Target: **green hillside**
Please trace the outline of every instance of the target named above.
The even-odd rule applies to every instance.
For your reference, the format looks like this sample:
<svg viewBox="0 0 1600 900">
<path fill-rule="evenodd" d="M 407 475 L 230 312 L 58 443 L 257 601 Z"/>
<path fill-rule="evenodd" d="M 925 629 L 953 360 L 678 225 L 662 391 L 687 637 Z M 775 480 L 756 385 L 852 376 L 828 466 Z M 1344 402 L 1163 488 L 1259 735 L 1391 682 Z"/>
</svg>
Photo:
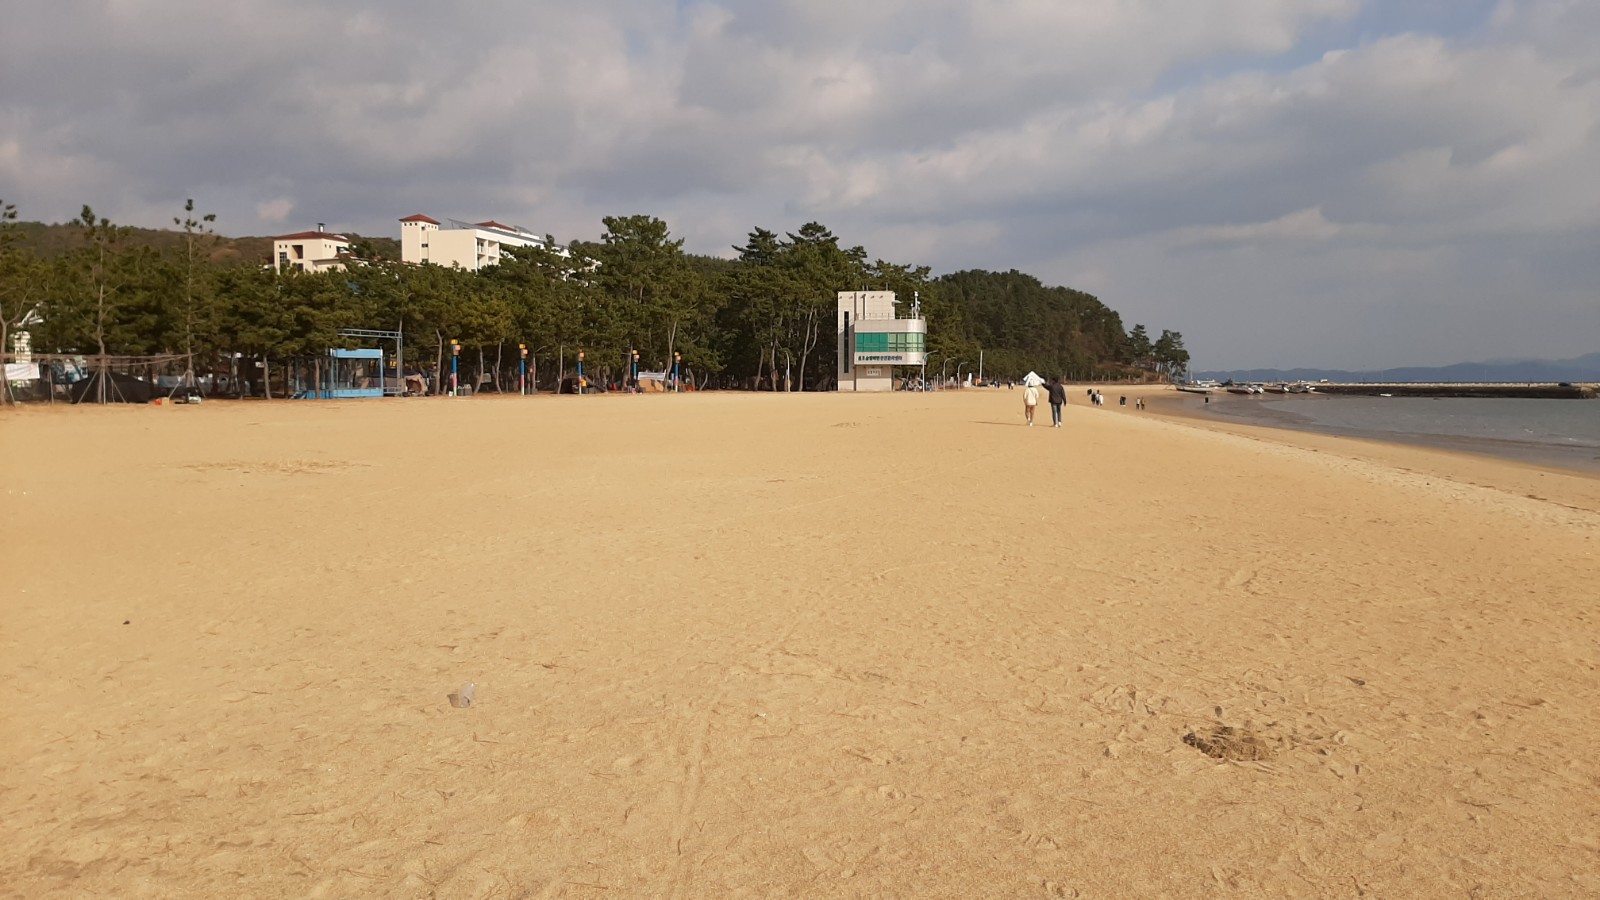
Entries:
<svg viewBox="0 0 1600 900">
<path fill-rule="evenodd" d="M 20 222 L 15 224 L 18 248 L 34 253 L 42 259 L 54 259 L 84 246 L 85 239 L 82 228 L 75 224 L 48 224 L 36 222 Z M 220 265 L 267 265 L 271 263 L 272 236 L 248 236 L 233 238 L 215 234 L 207 251 L 208 261 Z M 181 252 L 185 239 L 185 232 L 161 229 L 128 228 L 124 241 L 127 248 L 146 248 L 160 252 Z M 368 242 L 376 253 L 383 259 L 398 259 L 400 251 L 399 239 L 384 237 L 367 238 L 353 232 L 342 232 L 355 243 Z"/>
</svg>

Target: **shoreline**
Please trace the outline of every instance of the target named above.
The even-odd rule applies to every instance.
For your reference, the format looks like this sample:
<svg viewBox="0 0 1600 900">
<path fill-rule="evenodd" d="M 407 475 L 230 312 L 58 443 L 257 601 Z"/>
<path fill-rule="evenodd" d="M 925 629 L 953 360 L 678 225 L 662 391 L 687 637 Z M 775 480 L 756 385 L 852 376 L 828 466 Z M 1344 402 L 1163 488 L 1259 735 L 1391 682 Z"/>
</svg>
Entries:
<svg viewBox="0 0 1600 900">
<path fill-rule="evenodd" d="M 1359 430 L 1320 425 L 1312 421 L 1298 422 L 1297 414 L 1263 410 L 1277 418 L 1269 419 L 1253 411 L 1238 416 L 1224 411 L 1231 406 L 1268 405 L 1280 402 L 1278 397 L 1250 398 L 1218 397 L 1208 406 L 1201 395 L 1164 391 L 1156 398 L 1146 397 L 1148 410 L 1160 415 L 1224 427 L 1253 428 L 1293 435 L 1317 435 L 1359 442 L 1425 449 L 1461 456 L 1497 461 L 1592 478 L 1600 478 L 1600 459 L 1576 459 L 1576 452 L 1588 453 L 1590 448 L 1569 452 L 1560 447 L 1542 443 L 1467 436 Z"/>
<path fill-rule="evenodd" d="M 1144 396 L 1149 416 L 1184 425 L 1320 453 L 1330 453 L 1411 473 L 1420 473 L 1583 510 L 1600 513 L 1600 471 L 1551 465 L 1524 458 L 1514 458 L 1448 446 L 1441 442 L 1391 440 L 1375 436 L 1340 434 L 1229 419 L 1205 411 L 1202 396 L 1177 392 L 1163 385 L 1120 386 L 1129 397 Z M 1108 405 L 1097 412 L 1139 412 L 1116 407 L 1114 396 L 1108 394 Z M 1069 385 L 1069 402 L 1075 389 L 1080 398 L 1084 389 L 1095 385 Z"/>
</svg>

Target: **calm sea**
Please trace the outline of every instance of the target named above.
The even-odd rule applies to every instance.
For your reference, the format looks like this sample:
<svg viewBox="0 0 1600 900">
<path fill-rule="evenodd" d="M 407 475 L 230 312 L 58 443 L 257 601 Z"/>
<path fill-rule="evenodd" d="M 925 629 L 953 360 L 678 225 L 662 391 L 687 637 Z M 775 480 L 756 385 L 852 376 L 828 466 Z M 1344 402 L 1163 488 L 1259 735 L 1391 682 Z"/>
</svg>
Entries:
<svg viewBox="0 0 1600 900">
<path fill-rule="evenodd" d="M 1487 455 L 1600 474 L 1600 400 L 1361 397 L 1322 395 L 1276 395 L 1246 396 L 1218 394 L 1203 408 L 1212 415 L 1254 424 L 1400 442 Z"/>
</svg>

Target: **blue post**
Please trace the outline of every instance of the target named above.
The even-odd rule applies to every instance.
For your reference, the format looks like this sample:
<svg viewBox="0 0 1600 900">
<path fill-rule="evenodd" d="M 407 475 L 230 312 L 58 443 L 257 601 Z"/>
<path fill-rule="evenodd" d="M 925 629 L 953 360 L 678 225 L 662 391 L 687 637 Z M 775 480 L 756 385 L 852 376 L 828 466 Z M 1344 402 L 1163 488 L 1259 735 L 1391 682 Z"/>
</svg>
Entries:
<svg viewBox="0 0 1600 900">
<path fill-rule="evenodd" d="M 452 397 L 457 395 L 458 391 L 458 363 L 460 346 L 456 339 L 452 339 L 452 370 L 450 394 Z"/>
<path fill-rule="evenodd" d="M 674 352 L 673 380 L 674 392 L 681 392 L 681 386 L 679 378 L 679 367 L 681 360 L 681 354 Z"/>
<path fill-rule="evenodd" d="M 527 352 L 526 344 L 519 344 L 521 360 L 520 394 L 525 397 L 527 393 Z"/>
<path fill-rule="evenodd" d="M 580 350 L 578 357 L 578 377 L 577 392 L 580 397 L 583 393 L 584 382 L 583 375 L 583 363 L 585 355 L 584 351 Z"/>
</svg>

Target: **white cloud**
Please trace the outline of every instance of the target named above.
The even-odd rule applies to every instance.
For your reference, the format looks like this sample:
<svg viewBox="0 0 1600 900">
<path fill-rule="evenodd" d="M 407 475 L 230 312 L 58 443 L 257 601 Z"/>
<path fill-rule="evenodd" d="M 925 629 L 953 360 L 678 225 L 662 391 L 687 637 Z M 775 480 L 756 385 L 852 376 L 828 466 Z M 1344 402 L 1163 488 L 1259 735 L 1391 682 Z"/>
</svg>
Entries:
<svg viewBox="0 0 1600 900">
<path fill-rule="evenodd" d="M 296 206 L 294 201 L 285 197 L 280 197 L 257 204 L 256 209 L 257 218 L 264 223 L 277 225 L 286 222 Z"/>
<path fill-rule="evenodd" d="M 1264 244 L 1284 242 L 1325 242 L 1339 236 L 1346 229 L 1327 220 L 1319 206 L 1292 213 L 1271 221 L 1241 225 L 1205 226 L 1181 229 L 1175 243 L 1182 247 L 1200 247 L 1225 244 Z"/>
</svg>

